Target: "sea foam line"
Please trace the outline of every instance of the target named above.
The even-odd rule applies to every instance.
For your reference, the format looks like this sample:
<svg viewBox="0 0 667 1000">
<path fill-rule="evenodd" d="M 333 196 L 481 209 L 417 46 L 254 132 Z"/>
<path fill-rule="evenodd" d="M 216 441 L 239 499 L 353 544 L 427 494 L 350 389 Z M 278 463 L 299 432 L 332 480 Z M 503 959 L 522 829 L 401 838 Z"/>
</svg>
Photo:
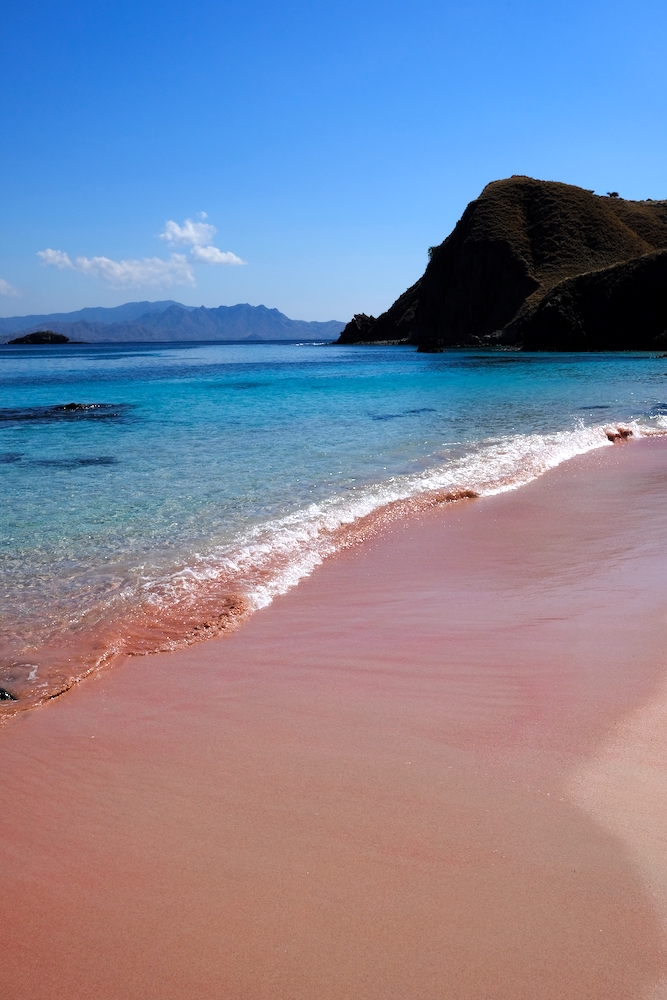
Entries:
<svg viewBox="0 0 667 1000">
<path fill-rule="evenodd" d="M 667 434 L 667 418 L 659 417 L 649 426 L 636 423 L 599 425 L 545 434 L 523 434 L 480 442 L 466 455 L 420 473 L 394 476 L 383 482 L 353 490 L 351 495 L 333 497 L 277 519 L 255 526 L 231 544 L 214 548 L 210 553 L 196 556 L 190 564 L 170 574 L 142 581 L 142 598 L 162 606 L 195 596 L 197 590 L 219 582 L 227 593 L 231 585 L 243 597 L 250 611 L 265 607 L 277 596 L 285 593 L 349 541 L 349 528 L 386 508 L 401 502 L 424 500 L 442 494 L 449 498 L 465 495 L 488 496 L 519 488 L 573 457 L 611 445 L 617 437 L 640 437 Z"/>
<path fill-rule="evenodd" d="M 232 629 L 249 615 L 298 584 L 330 555 L 373 534 L 389 518 L 465 496 L 487 496 L 517 489 L 573 457 L 612 445 L 616 438 L 667 435 L 667 415 L 654 416 L 650 423 L 609 424 L 544 434 L 506 436 L 473 444 L 468 454 L 419 473 L 399 476 L 313 504 L 306 508 L 256 526 L 229 544 L 195 556 L 177 570 L 133 582 L 98 609 L 76 630 L 53 635 L 39 653 L 39 668 L 26 671 L 20 700 L 1 713 L 4 717 L 57 696 L 112 661 L 117 654 L 140 654 L 180 648 Z M 33 662 L 16 664 L 16 668 L 34 667 Z"/>
</svg>

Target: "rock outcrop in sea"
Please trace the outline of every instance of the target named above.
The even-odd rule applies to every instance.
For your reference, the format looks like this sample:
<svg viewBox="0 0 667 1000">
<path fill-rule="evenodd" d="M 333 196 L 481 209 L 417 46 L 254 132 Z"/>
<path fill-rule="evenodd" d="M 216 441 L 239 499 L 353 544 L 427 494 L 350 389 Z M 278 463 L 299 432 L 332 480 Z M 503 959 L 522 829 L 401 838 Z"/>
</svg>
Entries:
<svg viewBox="0 0 667 1000">
<path fill-rule="evenodd" d="M 423 276 L 377 319 L 359 313 L 346 327 L 338 342 L 393 342 L 417 344 L 422 351 L 450 347 L 508 346 L 534 350 L 649 350 L 667 347 L 667 201 L 628 201 L 613 193 L 603 197 L 575 186 L 516 176 L 490 183 L 476 200 L 470 203 L 452 233 L 439 246 L 431 248 L 430 261 Z"/>
<path fill-rule="evenodd" d="M 66 344 L 70 342 L 68 337 L 58 333 L 48 330 L 41 330 L 8 341 L 9 344 L 24 345 L 49 344 Z"/>
</svg>

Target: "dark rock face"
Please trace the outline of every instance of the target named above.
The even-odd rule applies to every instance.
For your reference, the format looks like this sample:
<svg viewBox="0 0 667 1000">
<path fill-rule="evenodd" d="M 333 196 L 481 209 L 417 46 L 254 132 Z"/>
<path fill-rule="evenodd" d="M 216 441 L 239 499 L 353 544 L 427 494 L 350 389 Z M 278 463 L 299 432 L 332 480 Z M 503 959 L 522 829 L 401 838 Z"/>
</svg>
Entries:
<svg viewBox="0 0 667 1000">
<path fill-rule="evenodd" d="M 0 701 L 15 701 L 18 699 L 4 688 L 0 686 Z"/>
<path fill-rule="evenodd" d="M 358 313 L 347 325 L 341 334 L 338 343 L 380 342 L 399 343 L 411 341 L 421 279 L 398 298 L 389 310 L 377 318 Z"/>
<path fill-rule="evenodd" d="M 525 314 L 512 325 L 512 331 L 525 350 L 554 350 L 587 351 L 612 350 L 654 350 L 667 348 L 667 250 L 643 256 L 605 269 L 567 279 L 550 290 L 533 310 Z"/>
<path fill-rule="evenodd" d="M 540 286 L 525 259 L 517 253 L 507 240 L 461 240 L 458 247 L 442 247 L 431 263 L 432 273 L 424 276 L 423 293 L 415 314 L 414 336 L 418 343 L 428 344 L 434 339 L 438 347 L 474 343 L 500 329 L 512 319 L 522 304 Z M 455 257 L 456 266 L 452 267 L 451 257 Z"/>
<path fill-rule="evenodd" d="M 476 200 L 470 203 L 451 235 L 434 250 L 423 277 L 378 318 L 364 317 L 363 330 L 353 320 L 345 329 L 339 342 L 398 341 L 415 343 L 423 350 L 436 350 L 443 347 L 511 345 L 528 347 L 528 331 L 532 349 L 603 349 L 604 335 L 593 334 L 592 312 L 618 281 L 622 283 L 614 294 L 616 333 L 605 349 L 639 349 L 639 343 L 652 342 L 661 321 L 661 280 L 648 278 L 661 268 L 660 264 L 620 271 L 613 265 L 643 258 L 667 247 L 667 202 L 630 202 L 623 199 L 598 196 L 574 186 L 520 177 L 490 183 Z M 571 305 L 557 313 L 538 307 L 560 284 L 588 272 L 610 271 L 605 281 L 579 283 Z M 641 312 L 653 333 L 640 334 L 635 304 L 648 295 Z M 583 323 L 588 332 L 583 341 L 575 323 Z M 586 342 L 591 346 L 583 348 L 563 345 Z"/>
<path fill-rule="evenodd" d="M 371 331 L 377 322 L 375 317 L 362 314 L 355 314 L 352 320 L 346 325 L 345 329 L 340 333 L 339 343 L 356 343 L 363 342 L 366 335 L 370 335 Z"/>
<path fill-rule="evenodd" d="M 44 331 L 37 331 L 21 337 L 8 341 L 9 344 L 66 344 L 70 342 L 68 337 L 49 330 Z"/>
</svg>

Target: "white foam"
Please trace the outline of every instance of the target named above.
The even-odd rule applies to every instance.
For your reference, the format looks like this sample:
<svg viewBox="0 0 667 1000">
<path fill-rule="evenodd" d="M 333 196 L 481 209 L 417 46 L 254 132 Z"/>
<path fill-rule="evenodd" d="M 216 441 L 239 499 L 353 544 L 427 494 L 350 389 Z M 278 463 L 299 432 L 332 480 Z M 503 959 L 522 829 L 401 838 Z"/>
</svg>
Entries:
<svg viewBox="0 0 667 1000">
<path fill-rule="evenodd" d="M 250 606 L 256 609 L 266 606 L 276 597 L 293 587 L 342 544 L 341 529 L 393 503 L 443 492 L 473 491 L 483 497 L 519 488 L 573 457 L 601 448 L 612 446 L 611 436 L 621 430 L 631 431 L 634 437 L 667 433 L 667 416 L 659 416 L 642 425 L 637 423 L 600 425 L 546 434 L 521 434 L 490 439 L 471 445 L 468 454 L 417 474 L 397 476 L 311 505 L 286 516 L 257 525 L 231 543 L 195 557 L 190 564 L 171 574 L 143 582 L 143 596 L 163 606 L 190 596 L 194 599 L 199 588 L 220 581 L 227 593 L 231 585 L 236 593 L 242 593 Z"/>
</svg>

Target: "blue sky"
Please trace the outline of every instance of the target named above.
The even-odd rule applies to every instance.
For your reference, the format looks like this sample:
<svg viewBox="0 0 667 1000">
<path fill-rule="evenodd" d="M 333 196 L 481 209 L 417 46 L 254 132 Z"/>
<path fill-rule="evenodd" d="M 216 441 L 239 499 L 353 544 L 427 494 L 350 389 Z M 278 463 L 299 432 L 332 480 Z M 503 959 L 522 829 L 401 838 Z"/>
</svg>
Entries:
<svg viewBox="0 0 667 1000">
<path fill-rule="evenodd" d="M 667 5 L 662 2 L 609 3 L 447 2 L 211 2 L 39 2 L 4 0 L 0 39 L 2 106 L 0 121 L 0 315 L 114 305 L 128 300 L 173 298 L 191 304 L 265 303 L 299 319 L 348 319 L 355 311 L 382 312 L 424 270 L 428 246 L 441 241 L 486 182 L 518 172 L 636 198 L 667 198 Z"/>
</svg>

